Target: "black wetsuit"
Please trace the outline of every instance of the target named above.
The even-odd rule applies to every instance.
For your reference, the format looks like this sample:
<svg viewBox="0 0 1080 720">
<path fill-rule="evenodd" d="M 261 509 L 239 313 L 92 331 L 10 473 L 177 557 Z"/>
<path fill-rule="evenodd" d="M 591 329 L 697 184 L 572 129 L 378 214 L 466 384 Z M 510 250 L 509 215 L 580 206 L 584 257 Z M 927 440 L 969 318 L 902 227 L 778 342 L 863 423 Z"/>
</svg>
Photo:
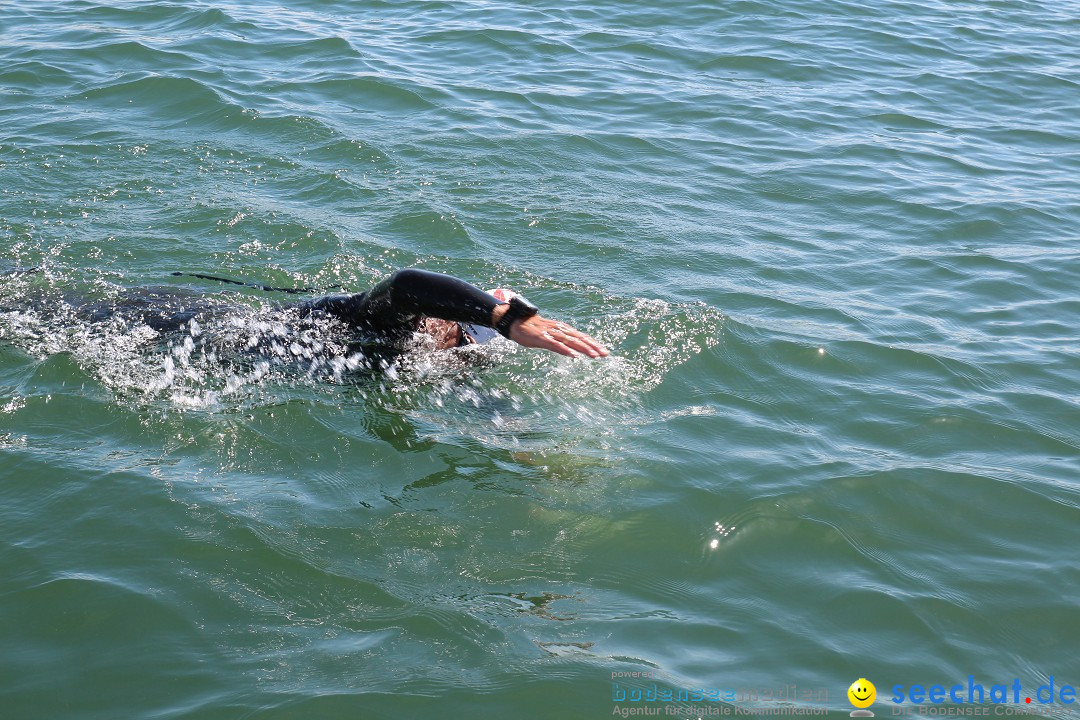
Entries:
<svg viewBox="0 0 1080 720">
<path fill-rule="evenodd" d="M 298 307 L 303 311 L 332 315 L 357 329 L 374 333 L 395 340 L 407 336 L 416 330 L 423 317 L 430 317 L 491 328 L 492 312 L 499 302 L 495 297 L 460 279 L 444 274 L 411 268 L 397 271 L 369 291 L 356 294 L 329 295 L 303 302 Z"/>
<path fill-rule="evenodd" d="M 410 268 L 397 271 L 367 292 L 329 295 L 281 307 L 298 310 L 304 316 L 328 315 L 344 322 L 356 330 L 394 343 L 406 339 L 418 328 L 422 317 L 432 317 L 461 323 L 463 345 L 467 334 L 475 338 L 478 328 L 491 328 L 492 311 L 500 303 L 495 297 L 460 279 L 444 274 Z M 230 306 L 210 302 L 207 296 L 176 288 L 137 288 L 125 291 L 117 300 L 87 303 L 70 297 L 67 302 L 84 318 L 92 322 L 100 322 L 117 316 L 139 321 L 160 332 L 183 331 L 191 320 L 220 314 L 229 310 Z"/>
</svg>

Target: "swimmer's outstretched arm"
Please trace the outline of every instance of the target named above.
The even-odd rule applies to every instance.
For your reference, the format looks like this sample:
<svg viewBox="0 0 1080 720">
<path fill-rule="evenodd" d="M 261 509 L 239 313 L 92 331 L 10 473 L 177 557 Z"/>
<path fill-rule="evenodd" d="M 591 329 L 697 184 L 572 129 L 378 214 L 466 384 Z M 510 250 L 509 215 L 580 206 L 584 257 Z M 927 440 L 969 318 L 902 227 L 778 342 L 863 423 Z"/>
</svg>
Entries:
<svg viewBox="0 0 1080 720">
<path fill-rule="evenodd" d="M 508 303 L 499 301 L 490 294 L 460 279 L 447 275 L 416 269 L 403 269 L 390 276 L 388 289 L 380 294 L 381 285 L 372 290 L 372 303 L 378 303 L 381 294 L 391 299 L 389 308 L 410 316 L 425 316 L 460 322 L 470 322 L 496 328 L 509 307 Z M 536 315 L 514 321 L 509 328 L 509 339 L 526 347 L 539 348 L 573 357 L 586 356 L 592 358 L 607 356 L 609 351 L 594 338 L 564 323 Z"/>
<path fill-rule="evenodd" d="M 460 279 L 438 273 L 415 269 L 397 271 L 392 278 L 394 305 L 403 310 L 446 320 L 476 323 L 490 327 L 497 327 L 504 314 L 508 311 L 509 304 L 498 300 L 490 294 Z M 526 347 L 539 348 L 573 357 L 586 356 L 596 358 L 609 355 L 608 350 L 594 338 L 564 323 L 544 318 L 538 314 L 514 321 L 510 326 L 508 338 Z"/>
<path fill-rule="evenodd" d="M 352 325 L 392 335 L 415 330 L 422 316 L 495 327 L 510 306 L 463 280 L 447 275 L 413 268 L 398 271 L 378 284 L 370 292 L 354 295 L 328 296 L 304 303 L 302 307 L 332 314 Z M 596 340 L 566 324 L 535 315 L 514 321 L 509 328 L 509 338 L 523 346 L 546 349 L 563 355 L 597 357 L 608 356 L 608 350 Z"/>
</svg>

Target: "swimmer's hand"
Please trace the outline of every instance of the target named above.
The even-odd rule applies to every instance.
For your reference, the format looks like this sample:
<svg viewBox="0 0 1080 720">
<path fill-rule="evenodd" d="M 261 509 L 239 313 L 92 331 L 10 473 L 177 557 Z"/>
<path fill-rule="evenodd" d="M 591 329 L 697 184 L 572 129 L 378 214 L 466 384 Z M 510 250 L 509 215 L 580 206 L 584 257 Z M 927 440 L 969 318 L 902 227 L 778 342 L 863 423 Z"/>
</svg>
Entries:
<svg viewBox="0 0 1080 720">
<path fill-rule="evenodd" d="M 606 357 L 610 354 L 607 348 L 594 338 L 562 322 L 545 318 L 539 315 L 515 321 L 510 328 L 510 339 L 525 347 L 545 349 L 560 354 L 572 357 L 586 356 L 590 358 Z M 508 306 L 502 305 L 495 307 L 495 323 Z"/>
</svg>

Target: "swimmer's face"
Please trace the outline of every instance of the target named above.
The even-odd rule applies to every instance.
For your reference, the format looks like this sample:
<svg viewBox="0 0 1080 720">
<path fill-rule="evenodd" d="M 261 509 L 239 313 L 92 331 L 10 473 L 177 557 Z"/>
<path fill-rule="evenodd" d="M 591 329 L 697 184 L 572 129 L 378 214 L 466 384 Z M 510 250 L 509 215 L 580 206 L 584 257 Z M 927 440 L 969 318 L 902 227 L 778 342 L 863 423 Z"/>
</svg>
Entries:
<svg viewBox="0 0 1080 720">
<path fill-rule="evenodd" d="M 874 685 L 864 678 L 860 678 L 851 685 L 848 690 L 849 701 L 857 708 L 865 708 L 872 704 L 876 697 L 876 689 Z"/>
<path fill-rule="evenodd" d="M 460 325 L 456 322 L 433 318 L 424 318 L 419 327 L 419 331 L 432 337 L 438 350 L 450 349 L 459 346 L 461 337 Z"/>
</svg>

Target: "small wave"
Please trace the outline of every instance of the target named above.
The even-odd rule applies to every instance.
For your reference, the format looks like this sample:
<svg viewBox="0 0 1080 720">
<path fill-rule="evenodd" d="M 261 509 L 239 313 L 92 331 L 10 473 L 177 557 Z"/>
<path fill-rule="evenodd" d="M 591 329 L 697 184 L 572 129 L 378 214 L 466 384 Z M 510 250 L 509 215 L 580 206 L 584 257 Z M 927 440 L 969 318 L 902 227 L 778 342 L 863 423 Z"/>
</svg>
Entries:
<svg viewBox="0 0 1080 720">
<path fill-rule="evenodd" d="M 301 83 L 284 83 L 266 88 L 270 94 L 298 92 L 306 96 L 318 93 L 337 98 L 339 103 L 347 103 L 342 98 L 348 98 L 347 104 L 361 107 L 365 109 L 392 112 L 429 110 L 440 106 L 445 96 L 444 91 L 402 78 L 369 75 L 340 78 L 319 78 L 309 79 Z"/>
<path fill-rule="evenodd" d="M 196 120 L 212 123 L 222 128 L 232 128 L 251 119 L 245 112 L 244 108 L 226 99 L 221 91 L 203 82 L 187 77 L 158 74 L 142 70 L 124 75 L 119 81 L 111 81 L 80 93 L 78 97 L 117 111 L 127 111 L 134 107 L 139 112 L 151 112 L 157 116 L 175 121 L 179 127 Z M 197 115 L 191 114 L 194 108 L 200 109 Z"/>
<path fill-rule="evenodd" d="M 172 5 L 138 6 L 118 7 L 95 4 L 80 10 L 80 18 L 84 22 L 131 28 L 143 33 L 153 30 L 162 32 L 202 31 L 217 27 L 228 27 L 234 31 L 242 29 L 253 30 L 255 26 L 236 20 L 219 8 L 197 10 L 182 4 Z"/>
<path fill-rule="evenodd" d="M 9 62 L 0 72 L 0 85 L 8 91 L 17 91 L 23 93 L 41 93 L 44 87 L 57 87 L 74 85 L 76 76 L 62 67 L 52 63 L 37 61 Z"/>
</svg>

